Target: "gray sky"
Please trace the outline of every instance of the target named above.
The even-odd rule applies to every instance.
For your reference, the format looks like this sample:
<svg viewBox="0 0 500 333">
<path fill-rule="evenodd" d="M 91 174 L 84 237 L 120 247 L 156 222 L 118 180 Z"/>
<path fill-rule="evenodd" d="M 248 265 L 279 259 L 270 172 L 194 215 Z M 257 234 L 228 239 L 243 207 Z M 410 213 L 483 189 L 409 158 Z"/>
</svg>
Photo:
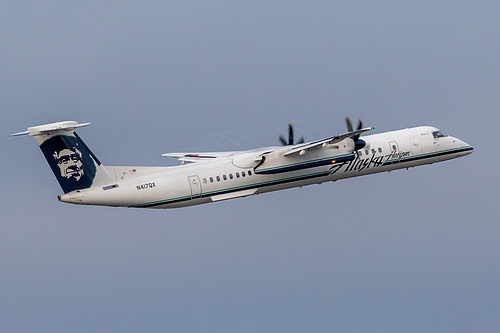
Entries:
<svg viewBox="0 0 500 333">
<path fill-rule="evenodd" d="M 498 131 L 500 103 L 500 4 L 495 1 L 343 1 L 178 1 L 105 2 L 3 1 L 0 5 L 0 101 L 4 116 L 0 126 L 2 156 L 0 246 L 0 330 L 11 332 L 41 331 L 102 332 L 116 331 L 217 332 L 493 332 L 500 327 L 500 249 L 498 169 Z M 64 120 L 93 123 L 78 132 L 105 165 L 170 165 L 175 162 L 158 156 L 165 152 L 231 150 L 278 144 L 277 138 L 292 121 L 298 133 L 310 140 L 345 132 L 344 116 L 359 117 L 379 132 L 420 125 L 433 125 L 470 143 L 476 150 L 471 156 L 439 164 L 178 210 L 146 210 L 76 206 L 59 203 L 55 197 L 62 192 L 32 137 L 10 138 L 8 134 L 24 130 L 29 126 Z"/>
</svg>

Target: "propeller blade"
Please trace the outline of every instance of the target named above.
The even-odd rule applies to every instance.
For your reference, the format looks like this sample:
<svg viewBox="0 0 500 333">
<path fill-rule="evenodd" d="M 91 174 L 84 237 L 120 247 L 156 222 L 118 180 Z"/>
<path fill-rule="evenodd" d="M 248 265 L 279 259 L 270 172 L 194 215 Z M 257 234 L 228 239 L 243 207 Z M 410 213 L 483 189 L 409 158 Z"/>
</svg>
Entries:
<svg viewBox="0 0 500 333">
<path fill-rule="evenodd" d="M 290 122 L 288 125 L 288 141 L 283 135 L 279 135 L 279 140 L 282 145 L 285 146 L 297 144 L 305 143 L 305 140 L 303 136 L 297 141 L 299 142 L 294 143 L 294 131 L 293 126 Z"/>
<path fill-rule="evenodd" d="M 352 132 L 353 130 L 352 124 L 350 119 L 351 118 L 347 117 L 345 119 L 347 127 L 349 132 Z"/>
<path fill-rule="evenodd" d="M 357 130 L 359 130 L 363 128 L 363 124 L 361 119 L 358 120 L 358 125 Z M 361 135 L 357 135 L 353 137 L 354 142 L 355 141 L 358 141 L 360 136 Z"/>
<path fill-rule="evenodd" d="M 363 123 L 361 119 L 359 117 L 357 130 L 359 130 L 363 128 Z"/>
<path fill-rule="evenodd" d="M 352 138 L 354 142 L 355 146 L 355 151 L 363 148 L 366 144 L 366 142 L 364 140 L 360 139 L 360 134 L 356 135 L 355 134 Z M 352 122 L 351 121 L 349 117 L 346 117 L 345 119 L 347 127 L 349 132 L 352 132 L 353 130 Z M 363 123 L 361 119 L 359 119 L 358 122 L 357 130 L 363 129 Z"/>
</svg>

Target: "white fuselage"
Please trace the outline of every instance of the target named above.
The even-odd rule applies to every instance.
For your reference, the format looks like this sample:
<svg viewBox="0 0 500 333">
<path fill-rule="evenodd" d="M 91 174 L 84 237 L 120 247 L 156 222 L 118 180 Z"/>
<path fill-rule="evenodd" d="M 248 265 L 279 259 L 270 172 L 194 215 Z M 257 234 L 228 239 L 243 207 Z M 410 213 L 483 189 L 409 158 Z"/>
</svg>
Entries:
<svg viewBox="0 0 500 333">
<path fill-rule="evenodd" d="M 372 135 L 362 137 L 366 144 L 364 148 L 353 152 L 353 141 L 348 139 L 304 152 L 285 156 L 287 150 L 280 147 L 263 148 L 214 159 L 170 167 L 105 167 L 116 182 L 101 186 L 75 191 L 59 196 L 60 201 L 79 204 L 152 208 L 172 208 L 188 206 L 296 187 L 410 167 L 443 161 L 470 154 L 474 149 L 466 143 L 454 137 L 441 135 L 436 128 L 425 126 Z"/>
</svg>

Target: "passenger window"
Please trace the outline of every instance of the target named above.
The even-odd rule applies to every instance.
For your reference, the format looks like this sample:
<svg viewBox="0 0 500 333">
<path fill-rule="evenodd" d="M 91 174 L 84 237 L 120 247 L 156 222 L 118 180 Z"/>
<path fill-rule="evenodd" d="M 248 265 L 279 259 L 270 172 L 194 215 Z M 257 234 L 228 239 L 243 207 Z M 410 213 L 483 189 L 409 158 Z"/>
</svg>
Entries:
<svg viewBox="0 0 500 333">
<path fill-rule="evenodd" d="M 362 156 L 362 152 L 360 149 L 358 152 L 357 150 L 358 157 L 361 157 Z"/>
<path fill-rule="evenodd" d="M 209 177 L 211 178 L 209 179 L 212 184 L 214 181 L 213 177 Z"/>
<path fill-rule="evenodd" d="M 379 153 L 382 153 L 382 148 L 379 147 L 378 150 Z"/>
<path fill-rule="evenodd" d="M 207 179 L 205 178 L 203 178 L 203 183 L 206 184 L 207 184 Z"/>
<path fill-rule="evenodd" d="M 375 149 L 372 149 L 372 154 L 375 154 L 376 153 Z"/>
<path fill-rule="evenodd" d="M 223 180 L 227 180 L 227 176 L 225 175 L 223 175 Z"/>
<path fill-rule="evenodd" d="M 365 150 L 365 155 L 369 155 L 369 151 L 367 150 Z"/>
<path fill-rule="evenodd" d="M 242 173 L 242 177 L 245 177 L 246 175 L 244 170 Z"/>
<path fill-rule="evenodd" d="M 392 149 L 393 151 L 397 151 L 397 149 L 396 145 L 392 145 Z"/>
<path fill-rule="evenodd" d="M 252 173 L 249 169 L 248 174 L 250 177 L 252 174 Z"/>
<path fill-rule="evenodd" d="M 216 179 L 219 183 L 220 179 L 220 176 L 216 176 Z"/>
<path fill-rule="evenodd" d="M 235 174 L 237 179 L 238 178 L 240 177 L 240 176 L 238 172 Z"/>
<path fill-rule="evenodd" d="M 232 179 L 233 179 L 233 174 L 229 174 L 229 178 Z"/>
</svg>

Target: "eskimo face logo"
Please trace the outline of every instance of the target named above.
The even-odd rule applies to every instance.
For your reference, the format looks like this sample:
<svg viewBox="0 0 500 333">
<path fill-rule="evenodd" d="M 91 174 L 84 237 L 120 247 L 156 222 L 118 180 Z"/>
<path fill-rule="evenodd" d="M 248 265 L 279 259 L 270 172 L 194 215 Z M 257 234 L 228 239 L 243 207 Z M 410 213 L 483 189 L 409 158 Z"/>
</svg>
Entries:
<svg viewBox="0 0 500 333">
<path fill-rule="evenodd" d="M 79 181 L 84 174 L 84 170 L 82 168 L 82 153 L 75 147 L 63 149 L 59 153 L 54 151 L 53 157 L 57 160 L 57 164 L 60 170 L 61 176 L 62 177 L 67 179 L 74 178 L 75 181 Z"/>
<path fill-rule="evenodd" d="M 75 190 L 88 188 L 92 186 L 97 171 L 95 162 L 88 150 L 81 140 L 74 136 L 66 135 L 56 135 L 43 142 L 40 147 L 52 170 L 59 182 L 64 192 L 67 193 Z"/>
</svg>

